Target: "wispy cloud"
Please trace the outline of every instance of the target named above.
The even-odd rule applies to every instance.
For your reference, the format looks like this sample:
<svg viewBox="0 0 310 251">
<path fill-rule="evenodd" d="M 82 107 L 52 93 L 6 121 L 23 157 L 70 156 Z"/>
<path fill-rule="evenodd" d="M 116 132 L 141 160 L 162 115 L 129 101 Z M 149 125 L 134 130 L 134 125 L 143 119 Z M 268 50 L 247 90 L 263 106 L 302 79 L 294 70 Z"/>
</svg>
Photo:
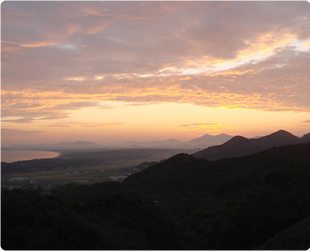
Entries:
<svg viewBox="0 0 310 251">
<path fill-rule="evenodd" d="M 52 127 L 104 127 L 117 126 L 125 124 L 123 123 L 88 123 L 70 122 L 63 122 L 61 123 L 56 123 L 50 124 L 47 126 Z"/>
<path fill-rule="evenodd" d="M 210 129 L 214 130 L 218 129 L 218 126 L 222 124 L 216 123 L 194 123 L 192 124 L 188 124 L 180 125 L 179 128 L 181 130 L 195 130 L 206 129 Z"/>
<path fill-rule="evenodd" d="M 301 125 L 300 123 L 299 126 L 304 127 L 310 127 L 310 120 L 304 120 L 306 121 L 301 121 Z"/>
<path fill-rule="evenodd" d="M 140 102 L 136 103 L 129 103 L 123 105 L 125 106 L 146 106 L 153 105 L 156 103 L 144 102 Z"/>
<path fill-rule="evenodd" d="M 44 131 L 40 131 L 24 130 L 17 129 L 5 128 L 1 128 L 1 134 L 6 137 L 15 136 L 28 136 L 34 134 L 41 134 L 45 133 Z"/>
<path fill-rule="evenodd" d="M 23 47 L 27 47 L 31 48 L 36 47 L 43 47 L 55 45 L 58 43 L 46 41 L 36 41 L 38 42 L 28 43 L 22 44 L 19 46 Z"/>
<path fill-rule="evenodd" d="M 117 126 L 125 124 L 123 123 L 106 123 L 98 124 L 92 123 L 94 124 L 86 124 L 82 126 L 87 127 L 104 127 Z"/>
<path fill-rule="evenodd" d="M 31 117 L 22 117 L 24 118 L 10 119 L 2 119 L 2 122 L 6 122 L 21 123 L 32 123 L 34 119 Z"/>
<path fill-rule="evenodd" d="M 80 102 L 72 101 L 67 102 L 61 99 L 60 95 L 57 100 L 50 99 L 52 100 L 47 99 L 46 101 L 42 100 L 42 95 L 40 93 L 36 94 L 29 99 L 29 97 L 20 93 L 19 100 L 15 99 L 15 103 L 9 101 L 4 93 L 3 98 L 4 101 L 2 105 L 2 117 L 13 116 L 19 116 L 23 118 L 11 119 L 2 119 L 3 122 L 24 123 L 31 123 L 35 121 L 44 120 L 52 120 L 59 119 L 68 118 L 71 111 L 78 109 L 89 107 L 95 107 L 100 106 L 98 102 L 86 101 L 78 101 Z M 39 102 L 35 102 L 31 99 L 36 96 L 37 94 L 37 99 L 41 99 Z"/>
</svg>

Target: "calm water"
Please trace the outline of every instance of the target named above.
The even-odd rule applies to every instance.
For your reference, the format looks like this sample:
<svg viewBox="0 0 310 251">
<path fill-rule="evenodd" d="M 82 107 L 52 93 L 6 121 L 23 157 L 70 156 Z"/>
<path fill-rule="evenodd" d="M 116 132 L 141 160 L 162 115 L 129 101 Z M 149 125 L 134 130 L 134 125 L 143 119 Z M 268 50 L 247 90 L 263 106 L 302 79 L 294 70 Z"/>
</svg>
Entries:
<svg viewBox="0 0 310 251">
<path fill-rule="evenodd" d="M 1 150 L 1 161 L 4 162 L 8 162 L 8 163 L 17 161 L 28 160 L 36 159 L 51 158 L 57 157 L 60 154 L 56 152 L 42 151 L 17 151 Z"/>
</svg>

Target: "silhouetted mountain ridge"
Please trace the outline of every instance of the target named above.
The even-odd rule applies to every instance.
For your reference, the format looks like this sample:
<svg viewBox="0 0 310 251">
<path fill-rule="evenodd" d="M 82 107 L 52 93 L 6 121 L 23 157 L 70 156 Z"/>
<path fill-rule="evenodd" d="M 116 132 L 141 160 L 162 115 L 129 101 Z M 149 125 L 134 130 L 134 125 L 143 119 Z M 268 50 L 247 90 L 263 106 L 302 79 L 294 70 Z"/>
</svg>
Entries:
<svg viewBox="0 0 310 251">
<path fill-rule="evenodd" d="M 213 135 L 206 134 L 202 136 L 186 142 L 185 143 L 190 144 L 194 144 L 196 145 L 209 143 L 207 144 L 217 144 L 217 142 L 225 142 L 232 138 L 233 137 L 227 134 Z"/>
<path fill-rule="evenodd" d="M 280 130 L 276 132 L 271 134 L 257 139 L 253 139 L 252 141 L 257 145 L 262 148 L 269 148 L 277 146 L 302 143 L 300 139 L 301 138 L 299 138 L 288 132 L 283 130 Z"/>
<path fill-rule="evenodd" d="M 146 142 L 142 142 L 129 140 L 123 142 L 124 145 L 132 147 L 184 147 L 188 148 L 195 147 L 208 147 L 208 146 L 221 144 L 227 141 L 233 137 L 227 134 L 213 135 L 206 134 L 200 137 L 196 138 L 195 138 L 189 141 L 180 141 L 172 138 L 168 140 L 159 140 Z"/>
<path fill-rule="evenodd" d="M 310 133 L 306 134 L 301 138 L 302 142 L 306 143 L 309 142 L 310 142 Z"/>
<path fill-rule="evenodd" d="M 261 184 L 260 180 L 264 177 L 265 173 L 275 169 L 279 166 L 289 167 L 290 163 L 295 165 L 294 159 L 304 159 L 309 162 L 310 146 L 310 142 L 304 144 L 288 145 L 270 149 L 248 156 L 236 158 L 231 158 L 214 161 L 209 161 L 205 159 L 200 159 L 188 154 L 178 154 L 170 158 L 165 161 L 130 176 L 123 182 L 125 186 L 143 194 L 151 197 L 164 203 L 177 203 L 185 201 L 189 201 L 203 203 L 203 201 L 207 203 L 229 199 L 241 198 L 245 195 L 247 190 Z M 239 137 L 236 139 L 243 139 Z"/>
<path fill-rule="evenodd" d="M 268 149 L 274 147 L 293 144 L 305 143 L 310 142 L 310 134 L 306 134 L 301 139 L 288 132 L 283 130 L 280 130 L 276 132 L 266 136 L 255 139 L 248 139 L 244 137 L 240 136 L 236 136 L 228 141 L 221 145 L 215 146 L 210 147 L 198 152 L 194 153 L 193 156 L 200 158 L 211 160 L 215 160 L 234 157 L 240 157 L 249 155 L 263 151 Z"/>
</svg>

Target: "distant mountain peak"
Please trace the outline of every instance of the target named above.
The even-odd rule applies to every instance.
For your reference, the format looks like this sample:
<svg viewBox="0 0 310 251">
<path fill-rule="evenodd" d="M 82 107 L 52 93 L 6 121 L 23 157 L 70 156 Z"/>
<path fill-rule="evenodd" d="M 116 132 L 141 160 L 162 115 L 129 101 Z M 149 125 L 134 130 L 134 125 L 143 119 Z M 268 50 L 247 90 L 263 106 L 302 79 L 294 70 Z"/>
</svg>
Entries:
<svg viewBox="0 0 310 251">
<path fill-rule="evenodd" d="M 206 134 L 202 136 L 191 140 L 186 142 L 188 144 L 192 144 L 197 145 L 202 144 L 217 145 L 222 144 L 225 142 L 226 142 L 232 138 L 233 137 L 227 134 L 221 133 L 223 134 L 217 135 L 212 135 Z"/>
<path fill-rule="evenodd" d="M 248 139 L 242 136 L 238 135 L 236 136 L 235 136 L 225 143 L 232 142 L 237 142 L 244 141 L 248 141 Z"/>
<path fill-rule="evenodd" d="M 177 143 L 181 142 L 173 138 L 170 139 L 165 141 L 168 142 L 179 142 Z"/>
<path fill-rule="evenodd" d="M 238 135 L 234 137 L 228 141 L 223 144 L 224 146 L 235 147 L 239 147 L 241 145 L 246 145 L 251 144 L 251 140 L 245 137 Z"/>
<path fill-rule="evenodd" d="M 284 130 L 280 130 L 278 131 L 266 136 L 266 137 L 270 136 L 268 137 L 273 136 L 277 135 L 275 136 L 282 136 L 280 137 L 287 136 L 292 136 L 297 137 L 292 134 Z"/>
<path fill-rule="evenodd" d="M 264 149 L 268 147 L 269 148 L 276 146 L 299 143 L 300 139 L 294 135 L 284 130 L 280 130 L 276 132 L 266 136 L 262 137 L 258 139 L 254 139 L 253 142 L 257 143 L 259 146 L 264 148 Z"/>
</svg>

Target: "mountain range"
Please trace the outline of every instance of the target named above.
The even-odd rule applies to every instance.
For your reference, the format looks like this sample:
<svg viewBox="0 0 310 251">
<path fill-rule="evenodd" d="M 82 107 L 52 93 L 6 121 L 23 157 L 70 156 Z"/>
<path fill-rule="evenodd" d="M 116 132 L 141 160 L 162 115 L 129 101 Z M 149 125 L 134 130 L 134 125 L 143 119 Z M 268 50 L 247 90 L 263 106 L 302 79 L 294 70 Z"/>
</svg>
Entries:
<svg viewBox="0 0 310 251">
<path fill-rule="evenodd" d="M 292 144 L 296 144 L 310 142 L 310 133 L 305 135 L 301 138 L 297 137 L 292 134 L 288 132 L 283 130 L 279 130 L 279 131 L 263 137 L 258 138 L 250 139 L 240 136 L 236 136 L 221 145 L 213 146 L 207 148 L 201 151 L 194 153 L 193 156 L 199 158 L 211 160 L 216 160 L 226 158 L 236 157 L 240 157 L 249 155 L 263 151 L 270 148 L 275 147 Z"/>
<path fill-rule="evenodd" d="M 198 202 L 217 203 L 219 198 L 226 194 L 225 199 L 233 199 L 242 195 L 240 194 L 246 194 L 246 190 L 251 187 L 259 185 L 258 180 L 263 178 L 266 173 L 279 167 L 284 165 L 288 168 L 299 165 L 298 160 L 309 162 L 310 150 L 310 142 L 302 144 L 287 145 L 269 149 L 255 154 L 237 158 L 230 158 L 213 161 L 209 161 L 205 159 L 197 158 L 192 155 L 181 153 L 173 156 L 167 160 L 128 177 L 123 183 L 133 190 L 138 191 L 157 200 L 168 204 L 178 202 L 181 197 L 186 198 L 188 202 Z"/>
<path fill-rule="evenodd" d="M 213 135 L 206 134 L 200 137 L 196 138 L 195 138 L 189 141 L 180 141 L 172 138 L 168 140 L 161 140 L 145 142 L 135 141 L 130 140 L 123 142 L 123 146 L 124 145 L 128 147 L 137 147 L 135 148 L 144 147 L 176 147 L 189 148 L 193 147 L 204 148 L 214 145 L 218 145 L 223 143 L 234 137 L 227 134 Z"/>
</svg>

